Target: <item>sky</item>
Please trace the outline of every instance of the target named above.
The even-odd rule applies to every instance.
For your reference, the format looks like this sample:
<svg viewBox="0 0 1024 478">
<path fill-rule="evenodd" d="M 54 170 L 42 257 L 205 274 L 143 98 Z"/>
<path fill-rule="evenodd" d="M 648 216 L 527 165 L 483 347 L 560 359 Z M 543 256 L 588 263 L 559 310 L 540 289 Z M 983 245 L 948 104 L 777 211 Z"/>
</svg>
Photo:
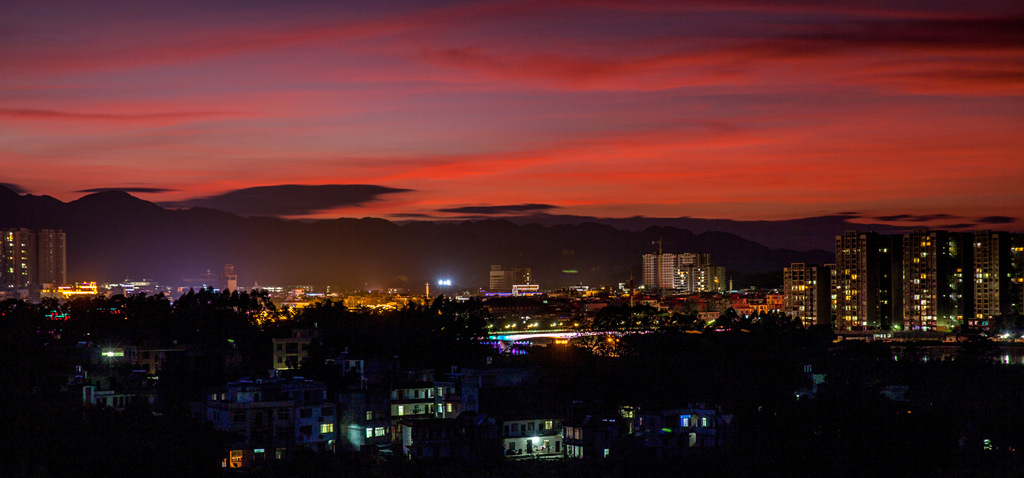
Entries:
<svg viewBox="0 0 1024 478">
<path fill-rule="evenodd" d="M 864 222 L 1024 230 L 1024 2 L 995 0 L 985 2 L 900 0 L 692 1 L 315 1 L 94 2 L 3 1 L 0 10 L 0 181 L 23 193 L 46 194 L 68 202 L 91 192 L 118 189 L 168 207 L 215 207 L 242 214 L 297 218 L 376 217 L 395 219 L 479 217 L 538 213 L 612 217 L 683 217 L 769 220 L 844 214 Z"/>
</svg>

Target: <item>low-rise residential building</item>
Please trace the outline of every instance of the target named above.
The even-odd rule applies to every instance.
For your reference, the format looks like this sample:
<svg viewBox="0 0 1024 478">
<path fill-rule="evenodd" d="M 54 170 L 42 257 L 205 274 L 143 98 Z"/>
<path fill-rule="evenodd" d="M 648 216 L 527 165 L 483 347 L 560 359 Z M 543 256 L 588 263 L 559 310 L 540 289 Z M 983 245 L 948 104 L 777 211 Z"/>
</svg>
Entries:
<svg viewBox="0 0 1024 478">
<path fill-rule="evenodd" d="M 182 346 L 163 347 L 149 346 L 142 345 L 142 346 L 128 346 L 125 351 L 127 359 L 134 364 L 140 369 L 144 370 L 149 374 L 158 376 L 163 369 L 169 358 L 176 356 L 184 356 L 187 352 L 186 347 Z"/>
<path fill-rule="evenodd" d="M 678 409 L 655 409 L 647 410 L 643 407 L 637 407 L 632 414 L 630 447 L 641 451 L 648 455 L 657 457 L 674 456 L 704 452 L 710 449 L 719 449 L 723 446 L 726 426 L 731 417 L 723 416 L 720 409 L 708 407 L 702 403 Z"/>
<path fill-rule="evenodd" d="M 275 370 L 280 370 L 297 369 L 309 356 L 310 348 L 316 336 L 316 331 L 313 329 L 298 329 L 293 331 L 289 337 L 281 338 L 272 338 L 273 354 L 273 365 Z"/>
<path fill-rule="evenodd" d="M 426 459 L 451 458 L 470 463 L 493 462 L 501 459 L 501 440 L 495 420 L 487 415 L 474 412 L 465 412 L 454 418 L 408 419 L 400 421 L 398 425 L 403 455 L 413 459 Z"/>
<path fill-rule="evenodd" d="M 615 418 L 600 418 L 589 414 L 578 420 L 568 420 L 563 433 L 566 458 L 602 458 L 610 456 L 620 433 L 620 425 Z"/>
<path fill-rule="evenodd" d="M 199 408 L 202 417 L 220 431 L 229 432 L 235 439 L 228 444 L 227 456 L 224 460 L 224 467 L 242 468 L 268 460 L 283 460 L 299 449 L 309 449 L 315 451 L 333 450 L 337 439 L 337 415 L 335 405 L 327 400 L 326 386 L 317 382 L 295 379 L 275 379 L 265 381 L 259 380 L 253 381 L 245 380 L 229 383 L 225 389 L 209 395 L 205 404 Z"/>
<path fill-rule="evenodd" d="M 389 392 L 387 388 L 375 387 L 370 387 L 365 389 L 351 390 L 345 390 L 339 393 L 339 448 L 358 451 L 368 448 L 384 449 L 392 443 L 392 423 L 390 409 Z"/>
<path fill-rule="evenodd" d="M 502 425 L 502 433 L 503 447 L 506 457 L 555 458 L 560 458 L 563 454 L 563 434 L 561 419 L 554 417 L 537 417 L 533 418 L 509 419 L 504 421 Z"/>
<path fill-rule="evenodd" d="M 390 414 L 395 421 L 407 418 L 433 418 L 435 413 L 434 382 L 406 382 L 392 386 L 390 397 Z"/>
</svg>

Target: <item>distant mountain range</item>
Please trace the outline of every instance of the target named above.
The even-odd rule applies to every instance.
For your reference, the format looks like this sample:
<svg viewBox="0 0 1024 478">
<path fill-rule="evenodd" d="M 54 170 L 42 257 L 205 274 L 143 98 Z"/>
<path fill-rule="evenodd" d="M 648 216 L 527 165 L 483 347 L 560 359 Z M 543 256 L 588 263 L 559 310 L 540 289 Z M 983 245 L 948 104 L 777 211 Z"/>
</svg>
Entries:
<svg viewBox="0 0 1024 478">
<path fill-rule="evenodd" d="M 533 215 L 505 218 L 520 225 L 534 223 L 544 225 L 577 224 L 588 222 L 595 222 L 612 226 L 618 229 L 640 231 L 652 227 L 673 227 L 690 231 L 696 234 L 708 232 L 725 232 L 734 234 L 774 249 L 792 249 L 802 251 L 819 250 L 834 250 L 835 236 L 851 230 L 868 230 L 881 233 L 903 233 L 909 228 L 883 224 L 858 224 L 850 222 L 857 215 L 831 215 L 787 220 L 767 221 L 743 221 L 720 219 L 707 219 L 684 217 L 649 217 L 603 218 L 583 216 L 537 214 Z"/>
<path fill-rule="evenodd" d="M 411 222 L 400 224 L 373 218 L 324 220 L 309 222 L 260 217 L 245 217 L 210 209 L 169 210 L 119 191 L 98 192 L 67 203 L 48 196 L 21 195 L 0 185 L 0 227 L 59 228 L 67 232 L 68 279 L 110 281 L 147 278 L 173 285 L 210 271 L 217 275 L 225 263 L 234 263 L 240 286 L 305 284 L 346 288 L 405 286 L 421 291 L 425 282 L 449 277 L 457 287 L 486 287 L 491 264 L 531 267 L 536 281 L 548 289 L 581 283 L 596 286 L 628 281 L 631 273 L 639 285 L 642 254 L 657 251 L 652 242 L 662 238 L 665 252 L 708 252 L 714 264 L 725 266 L 735 278 L 758 273 L 777 274 L 791 262 L 828 263 L 834 259 L 832 250 L 800 251 L 778 247 L 770 248 L 732 233 L 710 230 L 714 227 L 738 232 L 764 230 L 756 237 L 774 244 L 786 244 L 785 238 L 821 235 L 831 244 L 835 230 L 816 230 L 813 222 L 752 223 L 679 219 L 669 225 L 654 225 L 655 219 L 629 218 L 602 224 L 571 216 L 542 216 L 472 221 L 455 223 Z M 701 231 L 698 235 L 678 225 L 687 225 Z M 819 242 L 792 241 L 801 245 Z"/>
</svg>

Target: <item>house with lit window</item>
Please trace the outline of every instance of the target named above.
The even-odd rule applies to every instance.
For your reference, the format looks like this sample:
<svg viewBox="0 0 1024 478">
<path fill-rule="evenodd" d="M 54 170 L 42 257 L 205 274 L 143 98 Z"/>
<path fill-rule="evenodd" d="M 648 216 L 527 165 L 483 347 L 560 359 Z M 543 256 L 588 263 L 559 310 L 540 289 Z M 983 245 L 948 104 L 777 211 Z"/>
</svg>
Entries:
<svg viewBox="0 0 1024 478">
<path fill-rule="evenodd" d="M 435 418 L 436 405 L 434 392 L 435 388 L 432 381 L 409 381 L 392 385 L 390 393 L 390 412 L 393 422 L 409 418 Z"/>
<path fill-rule="evenodd" d="M 561 458 L 563 454 L 563 437 L 562 423 L 560 418 L 545 416 L 528 418 L 507 419 L 502 422 L 502 437 L 504 454 L 508 458 Z"/>
<path fill-rule="evenodd" d="M 434 386 L 435 416 L 439 418 L 453 418 L 459 415 L 463 410 L 462 394 L 458 382 L 450 381 L 434 381 Z"/>
<path fill-rule="evenodd" d="M 278 338 L 272 338 L 273 356 L 273 365 L 275 370 L 281 370 L 296 369 L 300 367 L 303 361 L 309 357 L 310 348 L 315 340 L 318 336 L 317 329 L 294 329 L 288 337 Z"/>
<path fill-rule="evenodd" d="M 731 415 L 723 415 L 720 408 L 708 406 L 704 404 L 690 404 L 686 408 L 668 409 L 641 406 L 635 407 L 622 407 L 630 409 L 631 424 L 629 430 L 628 446 L 632 451 L 653 457 L 677 456 L 704 453 L 721 448 L 725 443 L 727 426 L 731 420 Z"/>
<path fill-rule="evenodd" d="M 318 451 L 333 451 L 337 438 L 337 417 L 336 406 L 328 401 L 326 386 L 321 383 L 297 379 L 243 380 L 229 383 L 225 388 L 209 395 L 205 403 L 196 407 L 197 414 L 210 423 L 219 431 L 227 432 L 233 439 L 229 444 L 223 466 L 233 468 L 244 468 L 271 460 L 284 460 L 299 449 Z"/>
<path fill-rule="evenodd" d="M 390 411 L 390 402 L 389 389 L 385 387 L 369 387 L 360 389 L 344 390 L 339 393 L 339 449 L 360 451 L 369 448 L 383 449 L 388 447 L 392 441 L 392 423 Z"/>
<path fill-rule="evenodd" d="M 595 458 L 605 458 L 611 456 L 613 451 L 616 447 L 620 433 L 620 421 L 613 417 L 603 417 L 592 415 L 587 415 L 577 419 L 568 419 L 564 427 L 563 436 L 563 443 L 566 458 L 588 459 Z"/>
<path fill-rule="evenodd" d="M 698 403 L 679 408 L 650 402 L 620 406 L 616 412 L 605 407 L 585 406 L 584 415 L 578 409 L 566 422 L 563 433 L 566 458 L 600 458 L 612 456 L 627 456 L 657 458 L 708 454 L 721 450 L 728 444 L 728 430 L 733 416 L 722 413 L 719 407 Z"/>
</svg>

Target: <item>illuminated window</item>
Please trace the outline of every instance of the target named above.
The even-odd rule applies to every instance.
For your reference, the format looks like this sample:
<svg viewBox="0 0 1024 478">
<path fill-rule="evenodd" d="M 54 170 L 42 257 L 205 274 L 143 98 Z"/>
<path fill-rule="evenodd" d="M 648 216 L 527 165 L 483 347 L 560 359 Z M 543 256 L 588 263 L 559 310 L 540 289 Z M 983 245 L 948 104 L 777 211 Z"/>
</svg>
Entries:
<svg viewBox="0 0 1024 478">
<path fill-rule="evenodd" d="M 329 433 L 333 433 L 334 430 L 333 423 L 325 423 L 320 425 L 320 433 L 323 434 Z"/>
<path fill-rule="evenodd" d="M 681 415 L 680 420 L 680 426 L 685 427 L 690 427 L 691 420 L 691 416 L 689 415 Z"/>
<path fill-rule="evenodd" d="M 371 411 L 366 411 L 366 420 L 368 421 L 373 419 L 373 412 Z"/>
<path fill-rule="evenodd" d="M 243 463 L 243 450 L 230 450 L 230 468 L 241 468 Z"/>
<path fill-rule="evenodd" d="M 384 427 L 376 427 L 374 430 L 374 436 L 379 437 L 380 437 L 384 436 L 386 432 L 386 428 Z"/>
<path fill-rule="evenodd" d="M 372 438 L 373 436 L 373 428 L 371 427 L 369 427 L 365 429 L 366 438 Z"/>
</svg>

